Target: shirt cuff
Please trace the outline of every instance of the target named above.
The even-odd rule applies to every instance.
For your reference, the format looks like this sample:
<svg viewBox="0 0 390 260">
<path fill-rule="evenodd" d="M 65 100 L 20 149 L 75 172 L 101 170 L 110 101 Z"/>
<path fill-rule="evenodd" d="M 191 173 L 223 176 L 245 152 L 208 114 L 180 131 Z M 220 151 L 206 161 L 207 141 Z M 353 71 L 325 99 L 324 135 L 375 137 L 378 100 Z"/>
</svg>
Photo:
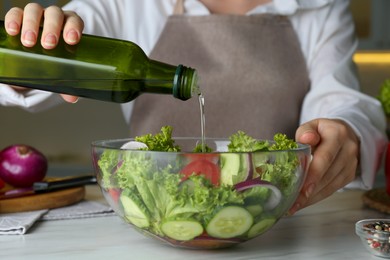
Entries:
<svg viewBox="0 0 390 260">
<path fill-rule="evenodd" d="M 60 96 L 56 94 L 49 92 L 38 90 L 29 90 L 21 92 L 15 90 L 11 87 L 4 84 L 0 84 L 0 105 L 5 106 L 15 107 L 19 107 L 31 112 L 36 112 L 44 110 L 64 102 Z"/>
<path fill-rule="evenodd" d="M 346 188 L 357 188 L 365 190 L 372 189 L 374 185 L 376 176 L 382 165 L 384 152 L 386 152 L 387 140 L 383 132 L 372 126 L 371 122 L 366 118 L 356 111 L 350 110 L 340 114 L 335 118 L 343 120 L 348 123 L 355 132 L 360 141 L 360 167 L 357 172 L 358 173 L 354 181 L 347 185 Z"/>
</svg>

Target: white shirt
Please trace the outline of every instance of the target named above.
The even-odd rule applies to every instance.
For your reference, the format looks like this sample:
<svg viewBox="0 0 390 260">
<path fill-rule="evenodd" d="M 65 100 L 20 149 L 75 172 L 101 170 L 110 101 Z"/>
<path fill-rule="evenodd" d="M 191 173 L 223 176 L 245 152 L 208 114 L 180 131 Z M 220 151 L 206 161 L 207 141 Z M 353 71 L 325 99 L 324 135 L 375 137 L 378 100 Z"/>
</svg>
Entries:
<svg viewBox="0 0 390 260">
<path fill-rule="evenodd" d="M 272 3 L 256 7 L 247 14 L 268 13 L 287 15 L 290 19 L 300 41 L 303 53 L 306 60 L 311 84 L 311 89 L 304 101 L 301 116 L 301 123 L 316 118 L 339 118 L 348 122 L 360 138 L 361 142 L 361 175 L 348 187 L 357 187 L 365 189 L 371 188 L 374 182 L 375 174 L 378 169 L 387 140 L 385 134 L 386 123 L 382 108 L 378 100 L 359 92 L 359 85 L 351 58 L 357 46 L 357 41 L 355 37 L 352 17 L 348 10 L 349 6 L 349 0 L 274 0 Z M 173 12 L 176 0 L 73 0 L 63 9 L 76 11 L 83 19 L 85 23 L 85 33 L 133 41 L 139 45 L 149 55 L 158 39 L 167 19 Z M 58 95 L 37 90 L 33 90 L 24 95 L 15 92 L 7 86 L 3 85 L 0 89 L 0 104 L 8 106 L 21 106 L 34 111 L 45 109 L 55 104 L 62 102 Z M 186 15 L 210 15 L 209 11 L 199 0 L 185 0 Z M 133 103 L 122 104 L 125 119 L 129 122 Z"/>
</svg>

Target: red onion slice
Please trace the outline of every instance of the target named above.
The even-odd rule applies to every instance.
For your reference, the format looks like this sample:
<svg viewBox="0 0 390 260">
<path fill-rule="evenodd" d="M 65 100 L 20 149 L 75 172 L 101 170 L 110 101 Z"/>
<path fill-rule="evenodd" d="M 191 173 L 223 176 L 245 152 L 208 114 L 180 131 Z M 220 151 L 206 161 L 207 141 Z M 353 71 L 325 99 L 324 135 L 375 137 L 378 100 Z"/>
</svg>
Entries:
<svg viewBox="0 0 390 260">
<path fill-rule="evenodd" d="M 266 210 L 271 210 L 275 208 L 281 202 L 282 196 L 281 192 L 276 186 L 269 182 L 262 180 L 259 178 L 254 178 L 256 179 L 252 179 L 241 182 L 235 185 L 235 189 L 239 192 L 255 187 L 263 187 L 267 188 L 271 190 L 271 194 L 265 206 Z"/>
</svg>

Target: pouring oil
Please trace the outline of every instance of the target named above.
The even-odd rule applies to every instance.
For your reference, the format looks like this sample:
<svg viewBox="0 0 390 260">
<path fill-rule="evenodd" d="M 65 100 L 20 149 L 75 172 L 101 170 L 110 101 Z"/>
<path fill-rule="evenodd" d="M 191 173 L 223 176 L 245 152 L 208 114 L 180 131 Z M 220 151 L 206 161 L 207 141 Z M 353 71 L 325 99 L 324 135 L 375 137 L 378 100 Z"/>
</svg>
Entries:
<svg viewBox="0 0 390 260">
<path fill-rule="evenodd" d="M 201 92 L 198 96 L 199 103 L 200 109 L 200 113 L 201 131 L 201 149 L 203 153 L 206 152 L 205 132 L 205 112 L 204 108 L 205 104 L 205 100 L 203 95 Z"/>
</svg>

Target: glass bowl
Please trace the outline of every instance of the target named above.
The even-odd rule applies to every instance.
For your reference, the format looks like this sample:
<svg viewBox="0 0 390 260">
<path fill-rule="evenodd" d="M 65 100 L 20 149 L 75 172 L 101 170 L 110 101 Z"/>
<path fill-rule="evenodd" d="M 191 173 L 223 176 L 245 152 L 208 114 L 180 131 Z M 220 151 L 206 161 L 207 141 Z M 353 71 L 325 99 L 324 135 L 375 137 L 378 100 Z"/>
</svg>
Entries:
<svg viewBox="0 0 390 260">
<path fill-rule="evenodd" d="M 232 153 L 227 151 L 228 139 L 206 139 L 207 146 L 217 152 L 201 153 L 185 152 L 190 151 L 200 142 L 198 138 L 175 138 L 175 143 L 181 147 L 181 152 L 164 152 L 120 149 L 123 145 L 132 139 L 108 140 L 97 141 L 92 143 L 93 164 L 101 191 L 109 204 L 123 220 L 145 235 L 176 247 L 199 249 L 209 249 L 230 247 L 257 237 L 270 229 L 291 207 L 298 195 L 304 181 L 310 160 L 310 147 L 299 143 L 298 148 L 290 150 Z"/>
<path fill-rule="evenodd" d="M 366 219 L 356 222 L 355 228 L 356 234 L 360 237 L 362 242 L 366 249 L 374 255 L 379 257 L 390 258 L 390 219 Z"/>
</svg>

